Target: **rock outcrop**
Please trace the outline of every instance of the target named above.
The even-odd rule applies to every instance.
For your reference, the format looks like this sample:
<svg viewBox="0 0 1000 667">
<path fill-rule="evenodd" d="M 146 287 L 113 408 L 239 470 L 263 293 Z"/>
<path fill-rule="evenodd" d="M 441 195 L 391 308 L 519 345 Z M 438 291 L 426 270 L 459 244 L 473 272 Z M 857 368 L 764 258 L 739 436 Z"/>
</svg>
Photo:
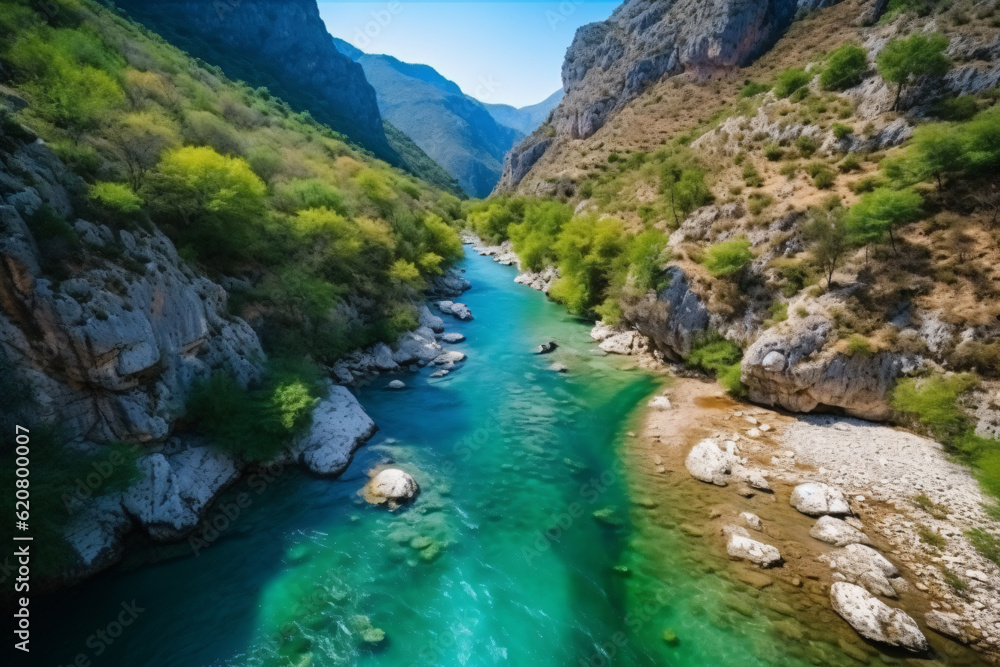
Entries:
<svg viewBox="0 0 1000 667">
<path fill-rule="evenodd" d="M 890 410 L 886 402 L 886 396 L 895 379 L 901 375 L 904 367 L 903 360 L 891 353 L 881 352 L 871 355 L 851 355 L 833 350 L 832 339 L 834 328 L 831 322 L 822 316 L 812 315 L 764 332 L 746 351 L 742 363 L 742 381 L 748 387 L 750 400 L 769 406 L 776 406 L 798 412 L 808 412 L 822 408 L 837 408 L 851 415 L 867 419 L 882 420 L 889 417 Z"/>
<path fill-rule="evenodd" d="M 579 139 L 589 137 L 647 86 L 663 77 L 688 72 L 701 79 L 746 64 L 775 42 L 788 27 L 799 9 L 811 9 L 832 4 L 837 0 L 724 0 L 708 3 L 697 0 L 634 0 L 620 6 L 606 21 L 589 24 L 579 28 L 567 52 L 562 71 L 565 96 L 553 113 L 552 120 L 516 146 L 505 159 L 504 170 L 496 191 L 507 191 L 515 188 L 542 156 L 556 137 Z"/>
<path fill-rule="evenodd" d="M 710 325 L 710 314 L 700 298 L 691 288 L 690 280 L 681 268 L 672 265 L 665 270 L 667 286 L 654 295 L 650 294 L 637 301 L 624 304 L 623 314 L 626 321 L 668 359 L 678 361 L 690 354 L 693 345 L 699 337 L 705 335 Z"/>
<path fill-rule="evenodd" d="M 910 616 L 900 610 L 889 607 L 860 586 L 844 582 L 835 582 L 831 587 L 831 600 L 834 611 L 848 622 L 859 634 L 867 639 L 919 653 L 926 652 L 929 648 L 929 644 L 916 623 Z"/>
<path fill-rule="evenodd" d="M 85 259 L 81 270 L 58 282 L 42 273 L 45 260 L 26 220 L 44 214 L 42 206 L 53 206 L 58 214 L 71 216 L 70 197 L 63 181 L 71 178 L 52 154 L 42 144 L 32 144 L 8 158 L 10 164 L 16 162 L 24 180 L 5 164 L 0 171 L 10 192 L 0 202 L 0 344 L 9 360 L 21 370 L 36 394 L 43 413 L 35 416 L 59 421 L 70 438 L 140 442 L 162 441 L 170 435 L 175 420 L 183 414 L 192 383 L 220 369 L 245 385 L 258 377 L 264 356 L 257 335 L 244 321 L 227 313 L 225 289 L 193 270 L 180 258 L 172 242 L 157 230 L 115 230 L 79 219 L 72 225 Z"/>
</svg>

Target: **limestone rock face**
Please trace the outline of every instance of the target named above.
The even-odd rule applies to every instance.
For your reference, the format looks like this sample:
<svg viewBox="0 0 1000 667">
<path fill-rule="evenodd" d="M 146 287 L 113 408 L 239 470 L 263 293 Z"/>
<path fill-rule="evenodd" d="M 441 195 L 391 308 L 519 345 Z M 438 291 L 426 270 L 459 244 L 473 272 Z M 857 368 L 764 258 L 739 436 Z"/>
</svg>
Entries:
<svg viewBox="0 0 1000 667">
<path fill-rule="evenodd" d="M 456 269 L 449 269 L 443 274 L 433 279 L 427 289 L 427 294 L 431 296 L 442 297 L 455 297 L 460 295 L 465 291 L 471 288 L 471 284 L 467 279 L 462 276 L 460 271 Z"/>
<path fill-rule="evenodd" d="M 910 616 L 900 610 L 892 608 L 880 601 L 862 587 L 846 582 L 835 582 L 831 587 L 831 600 L 834 611 L 848 622 L 863 638 L 920 653 L 929 650 L 929 644 L 916 623 Z"/>
<path fill-rule="evenodd" d="M 538 272 L 525 271 L 519 274 L 515 279 L 515 283 L 521 284 L 546 294 L 550 292 L 552 286 L 559 277 L 558 269 L 553 266 L 549 266 Z"/>
<path fill-rule="evenodd" d="M 74 179 L 43 144 L 29 144 L 11 155 L 25 170 L 20 174 L 9 173 L 0 164 L 0 173 L 7 189 L 16 191 L 0 198 L 0 344 L 9 359 L 31 385 L 41 406 L 41 417 L 60 422 L 69 437 L 101 442 L 116 440 L 131 442 L 165 441 L 176 419 L 183 414 L 192 383 L 218 369 L 245 385 L 258 377 L 264 356 L 258 338 L 246 322 L 227 313 L 227 292 L 219 285 L 196 272 L 181 259 L 171 241 L 159 231 L 117 230 L 78 219 L 73 225 L 81 243 L 84 266 L 70 278 L 56 283 L 43 274 L 39 249 L 25 221 L 46 202 L 66 217 L 73 213 L 65 183 Z M 113 259 L 104 258 L 113 247 Z"/>
<path fill-rule="evenodd" d="M 138 465 L 143 478 L 123 493 L 122 504 L 125 509 L 154 540 L 165 541 L 175 540 L 197 527 L 203 511 L 221 490 L 237 479 L 240 470 L 232 459 L 208 446 L 187 448 L 167 457 L 160 452 L 139 458 Z"/>
<path fill-rule="evenodd" d="M 819 519 L 810 531 L 810 535 L 814 538 L 832 545 L 839 547 L 855 544 L 870 545 L 870 540 L 864 533 L 841 520 L 828 515 L 823 515 Z"/>
<path fill-rule="evenodd" d="M 669 284 L 653 297 L 648 296 L 634 303 L 626 305 L 624 309 L 624 318 L 658 350 L 671 360 L 678 361 L 689 355 L 695 340 L 709 329 L 710 315 L 699 296 L 692 291 L 688 277 L 680 267 L 668 267 L 665 272 Z"/>
<path fill-rule="evenodd" d="M 291 445 L 285 457 L 294 460 L 299 460 L 313 472 L 322 475 L 337 475 L 347 468 L 355 451 L 376 432 L 376 426 L 357 400 L 346 387 L 334 385 L 329 387 L 327 395 L 313 411 L 313 421 L 308 432 Z"/>
<path fill-rule="evenodd" d="M 374 476 L 365 487 L 364 491 L 365 499 L 374 504 L 387 504 L 392 510 L 412 500 L 420 491 L 419 486 L 410 474 L 398 469 L 389 468 L 381 471 Z"/>
<path fill-rule="evenodd" d="M 885 420 L 890 414 L 886 396 L 895 379 L 902 373 L 903 364 L 901 358 L 888 353 L 878 353 L 870 356 L 842 354 L 827 347 L 833 328 L 831 322 L 824 317 L 813 315 L 764 332 L 747 350 L 742 361 L 742 381 L 749 389 L 749 399 L 755 402 L 799 412 L 810 412 L 821 406 L 837 407 L 854 416 L 875 420 Z"/>
<path fill-rule="evenodd" d="M 790 500 L 793 507 L 805 514 L 813 516 L 818 516 L 826 514 L 843 515 L 851 512 L 848 502 L 840 490 L 822 483 L 814 482 L 797 485 L 793 490 Z"/>
</svg>

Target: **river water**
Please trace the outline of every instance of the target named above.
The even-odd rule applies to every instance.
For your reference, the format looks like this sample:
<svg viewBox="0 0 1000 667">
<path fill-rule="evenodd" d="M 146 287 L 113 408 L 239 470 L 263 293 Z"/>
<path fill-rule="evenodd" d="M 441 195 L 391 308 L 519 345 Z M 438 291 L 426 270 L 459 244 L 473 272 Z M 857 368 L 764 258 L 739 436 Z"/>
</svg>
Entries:
<svg viewBox="0 0 1000 667">
<path fill-rule="evenodd" d="M 805 665 L 812 661 L 761 612 L 748 615 L 730 602 L 736 585 L 707 568 L 690 566 L 697 558 L 690 541 L 669 522 L 648 519 L 621 453 L 637 407 L 656 391 L 661 378 L 625 367 L 629 360 L 595 355 L 588 327 L 537 292 L 513 283 L 514 269 L 471 254 L 463 264 L 473 288 L 462 297 L 477 318 L 465 323 L 447 317 L 448 330 L 466 334 L 467 342 L 449 347 L 465 352 L 469 360 L 445 379 L 429 379 L 430 369 L 379 378 L 357 392 L 359 399 L 381 429 L 338 480 L 319 479 L 293 469 L 245 480 L 224 495 L 221 507 L 243 492 L 249 500 L 219 536 L 194 555 L 189 544 L 136 548 L 128 561 L 85 584 L 42 600 L 36 637 L 47 636 L 38 664 L 69 664 L 81 654 L 94 666 L 362 665 L 366 666 L 591 665 Z M 423 489 L 414 505 L 394 512 L 365 504 L 358 494 L 371 469 L 389 462 L 411 472 Z M 117 637 L 97 635 L 134 603 L 136 617 Z M 536 345 L 550 338 L 560 343 L 556 353 L 532 355 Z M 820 656 L 859 665 L 827 643 Z M 402 392 L 383 389 L 395 376 L 408 384 Z M 547 369 L 554 361 L 567 365 L 568 374 Z"/>
</svg>

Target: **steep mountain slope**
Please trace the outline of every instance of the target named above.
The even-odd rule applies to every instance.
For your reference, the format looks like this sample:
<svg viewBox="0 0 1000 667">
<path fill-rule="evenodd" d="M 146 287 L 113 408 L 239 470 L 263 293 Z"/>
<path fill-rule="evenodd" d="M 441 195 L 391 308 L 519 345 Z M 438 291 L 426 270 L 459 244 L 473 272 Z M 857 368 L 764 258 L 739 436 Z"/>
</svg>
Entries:
<svg viewBox="0 0 1000 667">
<path fill-rule="evenodd" d="M 320 16 L 315 0 L 242 0 L 237 3 L 221 3 L 210 0 L 124 0 L 117 4 L 171 42 L 205 61 L 220 66 L 231 78 L 244 80 L 255 86 L 263 86 L 301 110 L 309 110 L 313 116 L 356 141 L 389 162 L 399 164 L 399 157 L 387 141 L 373 90 L 360 67 L 337 50 Z"/>
<path fill-rule="evenodd" d="M 488 104 L 484 105 L 499 124 L 513 128 L 526 135 L 530 134 L 546 120 L 550 112 L 557 106 L 564 96 L 564 91 L 560 89 L 541 102 L 536 104 L 518 108 L 504 104 Z"/>
<path fill-rule="evenodd" d="M 838 0 L 727 0 L 707 3 L 700 0 L 634 0 L 619 7 L 608 20 L 579 28 L 567 52 L 562 71 L 563 85 L 566 94 L 554 112 L 551 125 L 537 130 L 508 154 L 498 191 L 507 191 L 515 187 L 553 142 L 586 138 L 594 134 L 610 116 L 619 111 L 648 86 L 661 78 L 686 72 L 699 79 L 705 79 L 749 62 L 769 47 L 787 30 L 797 12 L 833 4 Z"/>
<path fill-rule="evenodd" d="M 140 528 L 151 540 L 174 541 L 194 530 L 216 494 L 257 461 L 301 462 L 320 474 L 337 474 L 373 426 L 346 389 L 328 387 L 331 368 L 357 349 L 375 346 L 380 369 L 438 352 L 429 328 L 418 335 L 424 292 L 463 252 L 453 221 L 461 202 L 378 159 L 277 97 L 226 78 L 218 68 L 196 61 L 141 26 L 89 0 L 54 1 L 41 10 L 26 2 L 0 0 L 0 424 L 13 430 L 12 419 L 32 431 L 32 500 L 39 505 L 37 575 L 76 578 L 106 567 L 122 555 L 124 533 Z M 109 471 L 85 488 L 77 484 L 93 464 Z M 372 355 L 357 354 L 351 368 L 362 374 L 372 369 Z M 311 422 L 314 407 L 346 417 Z M 4 458 L 4 483 L 13 484 L 13 463 Z M 346 426 L 354 433 L 346 440 L 328 431 Z M 403 336 L 405 344 L 395 352 L 386 345 Z"/>
<path fill-rule="evenodd" d="M 498 123 L 482 103 L 464 94 L 458 86 L 427 65 L 406 63 L 390 56 L 365 54 L 342 40 L 335 40 L 337 47 L 357 60 L 376 91 L 379 109 L 385 118 L 404 133 L 460 183 L 463 190 L 471 196 L 480 197 L 488 195 L 499 178 L 503 156 L 521 135 L 518 131 Z"/>
</svg>

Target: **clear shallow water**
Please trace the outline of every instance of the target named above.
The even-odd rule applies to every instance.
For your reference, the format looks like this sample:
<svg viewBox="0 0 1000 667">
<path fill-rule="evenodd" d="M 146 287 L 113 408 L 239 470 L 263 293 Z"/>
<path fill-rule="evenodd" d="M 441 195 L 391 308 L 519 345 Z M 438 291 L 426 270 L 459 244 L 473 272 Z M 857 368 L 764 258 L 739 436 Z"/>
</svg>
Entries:
<svg viewBox="0 0 1000 667">
<path fill-rule="evenodd" d="M 472 255 L 464 263 L 474 288 L 463 296 L 477 319 L 467 323 L 447 318 L 448 331 L 461 331 L 469 340 L 453 347 L 470 355 L 463 367 L 444 379 L 430 380 L 431 369 L 398 375 L 409 387 L 401 392 L 383 391 L 392 376 L 379 377 L 357 395 L 381 429 L 339 480 L 316 479 L 291 468 L 271 478 L 249 478 L 225 495 L 223 506 L 243 492 L 249 500 L 218 538 L 195 557 L 187 544 L 143 548 L 128 562 L 86 584 L 43 600 L 37 637 L 48 637 L 40 664 L 68 664 L 80 653 L 99 666 L 291 665 L 468 666 L 485 665 L 808 665 L 808 654 L 793 659 L 788 629 L 782 635 L 765 613 L 747 615 L 747 609 L 763 610 L 759 599 L 714 573 L 725 563 L 705 561 L 665 514 L 632 505 L 629 497 L 649 491 L 621 464 L 622 440 L 634 411 L 657 386 L 656 377 L 620 369 L 625 360 L 595 356 L 586 326 L 538 293 L 513 283 L 514 270 Z M 424 490 L 413 506 L 394 512 L 368 506 L 357 495 L 372 468 L 390 462 L 411 472 Z M 144 611 L 110 643 L 92 637 L 132 601 Z M 534 356 L 533 348 L 550 337 L 561 345 L 553 355 Z M 555 361 L 570 367 L 566 375 L 546 370 Z M 668 627 L 680 637 L 676 646 L 662 639 Z M 822 654 L 847 658 L 825 642 Z"/>
</svg>

